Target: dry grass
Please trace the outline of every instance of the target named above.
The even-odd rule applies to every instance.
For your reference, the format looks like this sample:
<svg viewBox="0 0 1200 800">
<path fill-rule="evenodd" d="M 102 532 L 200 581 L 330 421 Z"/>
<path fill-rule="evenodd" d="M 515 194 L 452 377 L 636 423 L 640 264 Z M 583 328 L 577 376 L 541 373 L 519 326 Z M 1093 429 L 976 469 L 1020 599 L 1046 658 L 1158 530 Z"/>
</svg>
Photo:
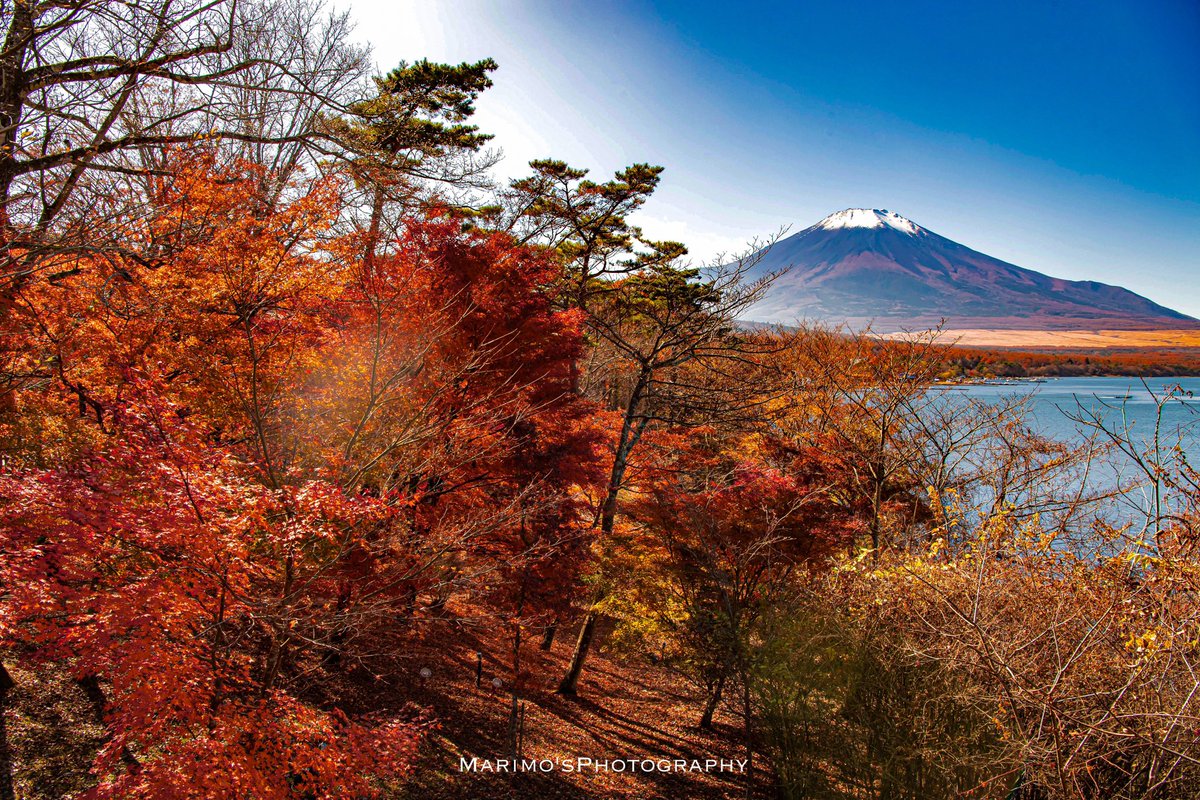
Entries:
<svg viewBox="0 0 1200 800">
<path fill-rule="evenodd" d="M 941 339 L 942 343 L 969 346 L 1017 348 L 1105 349 L 1110 348 L 1200 348 L 1200 330 L 1012 330 L 990 329 L 953 329 L 943 331 Z M 884 334 L 882 338 L 899 338 L 906 334 Z"/>
</svg>

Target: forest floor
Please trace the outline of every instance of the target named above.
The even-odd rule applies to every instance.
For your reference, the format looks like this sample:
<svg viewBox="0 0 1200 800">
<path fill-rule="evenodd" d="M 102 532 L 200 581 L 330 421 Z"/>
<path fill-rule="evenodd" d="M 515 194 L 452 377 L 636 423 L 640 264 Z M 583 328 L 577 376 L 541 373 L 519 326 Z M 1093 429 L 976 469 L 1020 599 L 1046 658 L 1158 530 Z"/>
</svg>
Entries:
<svg viewBox="0 0 1200 800">
<path fill-rule="evenodd" d="M 341 687 L 365 711 L 420 709 L 435 721 L 420 750 L 419 761 L 404 783 L 387 796 L 399 800 L 702 800 L 747 797 L 747 785 L 752 779 L 751 798 L 773 797 L 773 777 L 761 755 L 755 755 L 751 777 L 731 763 L 723 773 L 719 763 L 745 759 L 741 716 L 719 708 L 711 731 L 696 727 L 704 700 L 692 685 L 662 667 L 619 658 L 604 649 L 607 630 L 600 625 L 574 699 L 553 691 L 566 670 L 577 631 L 564 627 L 549 652 L 540 650 L 538 634 L 522 647 L 523 760 L 553 760 L 555 769 L 545 772 L 462 771 L 459 759 L 486 761 L 511 758 L 508 732 L 511 703 L 511 642 L 497 632 L 504 628 L 449 614 L 424 621 L 425 631 L 390 664 L 393 671 L 385 684 L 374 684 L 362 670 L 345 672 Z M 71 795 L 95 784 L 87 768 L 103 740 L 103 731 L 80 690 L 62 669 L 28 670 L 8 660 L 17 685 L 9 731 L 15 749 L 17 797 L 44 800 Z M 611 761 L 636 760 L 672 761 L 670 772 L 614 772 Z M 563 770 L 564 759 L 610 761 L 609 770 Z M 476 652 L 483 653 L 482 685 L 476 689 Z M 674 766 L 681 760 L 688 762 L 681 771 Z"/>
<path fill-rule="evenodd" d="M 454 635 L 438 636 L 410 654 L 420 704 L 429 708 L 439 722 L 422 749 L 421 759 L 403 797 L 425 800 L 488 798 L 623 800 L 673 800 L 747 797 L 747 782 L 753 780 L 751 797 L 770 797 L 772 781 L 761 756 L 755 756 L 752 779 L 730 764 L 724 773 L 710 763 L 746 759 L 740 718 L 719 709 L 711 732 L 697 728 L 703 700 L 688 684 L 660 667 L 625 664 L 604 651 L 602 630 L 588 659 L 574 699 L 553 692 L 566 670 L 575 639 L 573 630 L 562 630 L 550 651 L 541 651 L 536 640 L 523 650 L 523 672 L 529 675 L 521 692 L 524 708 L 522 758 L 555 761 L 554 771 L 509 773 L 461 770 L 460 759 L 496 760 L 509 757 L 510 644 L 485 640 L 468 624 L 451 622 Z M 561 767 L 564 759 L 648 760 L 688 761 L 683 770 L 624 773 L 587 768 L 570 771 Z M 475 688 L 476 652 L 483 652 L 482 686 Z M 499 689 L 491 684 L 496 676 L 506 683 Z M 420 678 L 422 668 L 432 674 Z"/>
</svg>

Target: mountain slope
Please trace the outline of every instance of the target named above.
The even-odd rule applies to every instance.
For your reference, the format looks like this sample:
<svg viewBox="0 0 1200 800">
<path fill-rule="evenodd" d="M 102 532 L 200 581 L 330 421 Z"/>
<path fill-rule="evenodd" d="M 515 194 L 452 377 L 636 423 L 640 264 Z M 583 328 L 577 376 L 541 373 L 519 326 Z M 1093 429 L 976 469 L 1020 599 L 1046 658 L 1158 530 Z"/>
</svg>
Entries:
<svg viewBox="0 0 1200 800">
<path fill-rule="evenodd" d="M 752 276 L 785 269 L 765 298 L 745 316 L 754 321 L 789 323 L 804 319 L 862 326 L 870 322 L 877 331 L 932 327 L 944 320 L 948 328 L 983 328 L 1061 330 L 1105 328 L 1123 330 L 1198 327 L 1200 322 L 1123 288 L 1092 281 L 1073 281 L 1055 278 L 980 253 L 928 230 L 895 213 L 882 210 L 850 209 L 834 214 L 773 246 L 753 269 Z"/>
</svg>

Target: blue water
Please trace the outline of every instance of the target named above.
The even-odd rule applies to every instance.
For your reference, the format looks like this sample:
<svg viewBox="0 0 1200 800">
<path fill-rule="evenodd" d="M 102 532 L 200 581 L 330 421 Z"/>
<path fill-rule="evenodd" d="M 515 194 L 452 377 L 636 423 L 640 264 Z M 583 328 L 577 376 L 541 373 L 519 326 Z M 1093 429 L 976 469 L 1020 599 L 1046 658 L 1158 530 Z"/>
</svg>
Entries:
<svg viewBox="0 0 1200 800">
<path fill-rule="evenodd" d="M 982 402 L 994 402 L 1010 396 L 1029 396 L 1029 420 L 1040 433 L 1060 439 L 1069 439 L 1081 435 L 1080 424 L 1071 418 L 1082 414 L 1096 414 L 1109 426 L 1119 426 L 1144 445 L 1153 438 L 1158 412 L 1156 398 L 1165 397 L 1177 386 L 1184 394 L 1162 405 L 1159 441 L 1169 447 L 1178 440 L 1182 442 L 1185 452 L 1193 454 L 1200 452 L 1200 377 L 1139 379 L 1126 377 L 1073 377 L 1047 379 L 1043 382 L 1020 382 L 1013 384 L 969 384 L 952 389 Z"/>
<path fill-rule="evenodd" d="M 1163 466 L 1174 471 L 1182 458 L 1193 465 L 1200 464 L 1200 377 L 1142 379 L 1123 377 L 1074 377 L 1008 384 L 975 384 L 939 389 L 947 398 L 962 397 L 989 404 L 1016 397 L 1026 397 L 1026 423 L 1040 434 L 1063 442 L 1083 442 L 1091 433 L 1099 443 L 1111 439 L 1080 419 L 1091 420 L 1126 438 L 1134 452 L 1151 459 L 1156 448 Z M 1111 447 L 1085 475 L 1090 489 L 1103 491 L 1120 487 L 1121 495 L 1104 500 L 1097 511 L 1110 521 L 1133 521 L 1154 506 L 1155 482 L 1139 469 L 1131 455 Z M 1179 507 L 1183 501 L 1160 482 L 1158 494 L 1167 507 Z"/>
</svg>

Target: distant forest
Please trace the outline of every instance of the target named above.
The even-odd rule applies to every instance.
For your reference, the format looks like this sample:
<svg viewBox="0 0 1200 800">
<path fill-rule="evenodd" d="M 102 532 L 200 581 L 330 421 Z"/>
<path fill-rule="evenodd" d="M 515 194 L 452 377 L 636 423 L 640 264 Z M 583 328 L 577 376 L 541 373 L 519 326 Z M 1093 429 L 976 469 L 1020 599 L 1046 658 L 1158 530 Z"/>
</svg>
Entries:
<svg viewBox="0 0 1200 800">
<path fill-rule="evenodd" d="M 987 378 L 1062 377 L 1102 376 L 1165 377 L 1200 375 L 1200 348 L 1163 349 L 1132 349 L 1128 351 L 1098 350 L 1060 350 L 1053 353 L 968 347 L 952 347 L 947 350 L 939 378 L 944 380 Z"/>
</svg>

